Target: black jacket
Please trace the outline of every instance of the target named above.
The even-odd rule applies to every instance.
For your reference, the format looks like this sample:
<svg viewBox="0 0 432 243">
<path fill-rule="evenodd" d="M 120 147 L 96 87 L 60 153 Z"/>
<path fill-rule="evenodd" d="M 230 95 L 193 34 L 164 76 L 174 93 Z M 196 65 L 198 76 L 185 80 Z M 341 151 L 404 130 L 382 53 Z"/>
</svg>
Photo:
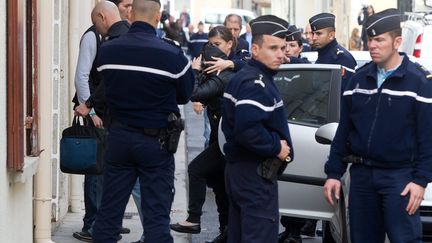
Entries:
<svg viewBox="0 0 432 243">
<path fill-rule="evenodd" d="M 217 141 L 218 135 L 218 127 L 221 116 L 222 110 L 224 88 L 229 82 L 234 73 L 231 69 L 226 69 L 218 75 L 214 74 L 216 73 L 207 74 L 203 72 L 196 75 L 195 83 L 195 87 L 191 97 L 191 101 L 196 102 L 200 102 L 207 107 L 207 116 L 208 116 L 211 129 L 210 136 L 210 143 Z M 225 59 L 229 58 L 218 48 L 210 44 L 206 44 L 203 49 L 203 61 L 207 61 L 212 60 L 211 56 Z"/>
</svg>

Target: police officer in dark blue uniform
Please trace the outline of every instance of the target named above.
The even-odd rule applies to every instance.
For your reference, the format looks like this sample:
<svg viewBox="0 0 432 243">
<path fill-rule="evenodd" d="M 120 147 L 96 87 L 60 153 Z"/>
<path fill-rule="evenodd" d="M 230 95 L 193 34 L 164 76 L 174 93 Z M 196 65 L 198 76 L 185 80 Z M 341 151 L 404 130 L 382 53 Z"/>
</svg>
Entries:
<svg viewBox="0 0 432 243">
<path fill-rule="evenodd" d="M 198 24 L 198 32 L 192 34 L 188 43 L 189 52 L 192 58 L 195 58 L 199 56 L 204 46 L 208 41 L 208 33 L 204 33 L 204 26 L 203 22 L 200 21 Z"/>
<path fill-rule="evenodd" d="M 309 21 L 313 34 L 312 38 L 314 47 L 317 48 L 318 54 L 318 60 L 314 63 L 321 64 L 340 64 L 342 67 L 342 91 L 344 86 L 355 72 L 357 64 L 355 60 L 350 53 L 337 42 L 335 35 L 335 15 L 328 13 L 320 13 L 310 18 Z"/>
<path fill-rule="evenodd" d="M 143 223 L 146 243 L 163 242 L 173 242 L 169 227 L 169 216 L 174 193 L 174 148 L 172 147 L 174 135 L 179 135 L 179 126 L 172 126 L 173 122 L 179 119 L 175 114 L 180 113 L 177 105 L 187 103 L 193 90 L 194 78 L 189 62 L 180 48 L 157 37 L 155 29 L 160 19 L 160 0 L 134 0 L 132 8 L 132 23 L 129 32 L 101 46 L 98 61 L 98 71 L 102 72 L 104 80 L 107 104 L 112 120 L 107 141 L 108 146 L 105 156 L 105 168 L 102 201 L 96 217 L 93 233 L 93 243 L 116 243 L 125 208 L 137 178 L 139 176 L 143 198 L 141 203 L 144 219 Z"/>
<path fill-rule="evenodd" d="M 292 155 L 292 145 L 282 100 L 278 90 L 273 81 L 273 77 L 284 59 L 285 45 L 285 39 L 288 23 L 274 15 L 264 15 L 251 21 L 252 35 L 252 58 L 231 80 L 225 90 L 224 97 L 222 129 L 228 142 L 223 146 L 227 161 L 225 175 L 227 192 L 230 204 L 228 230 L 228 243 L 278 242 L 278 193 L 276 177 L 267 176 L 264 169 L 269 161 L 276 159 L 278 172 L 282 171 Z"/>
<path fill-rule="evenodd" d="M 411 62 L 406 55 L 397 51 L 402 42 L 399 11 L 395 9 L 388 9 L 367 18 L 368 47 L 373 61 L 359 69 L 346 86 L 343 92 L 339 125 L 332 145 L 329 159 L 324 168 L 328 178 L 324 187 L 324 193 L 328 201 L 333 204 L 334 198 L 339 199 L 341 186 L 340 179 L 345 172 L 348 162 L 352 164 L 350 168 L 349 215 L 351 242 L 355 243 L 376 242 L 384 242 L 386 233 L 391 243 L 422 242 L 422 227 L 418 209 L 422 200 L 426 186 L 432 179 L 432 76 L 420 66 Z"/>
</svg>

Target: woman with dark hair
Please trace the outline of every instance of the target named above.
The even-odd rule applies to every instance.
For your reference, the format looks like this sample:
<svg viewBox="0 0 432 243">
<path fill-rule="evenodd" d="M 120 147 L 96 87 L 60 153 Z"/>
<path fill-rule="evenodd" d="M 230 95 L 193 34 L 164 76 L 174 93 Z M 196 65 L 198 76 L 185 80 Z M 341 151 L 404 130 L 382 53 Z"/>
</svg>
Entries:
<svg viewBox="0 0 432 243">
<path fill-rule="evenodd" d="M 171 224 L 171 229 L 178 232 L 197 234 L 201 232 L 200 221 L 202 210 L 206 195 L 206 185 L 212 188 L 214 192 L 219 215 L 220 233 L 212 242 L 226 242 L 227 235 L 226 228 L 228 221 L 228 201 L 225 190 L 225 182 L 224 178 L 225 160 L 218 146 L 218 125 L 221 117 L 222 103 L 224 88 L 234 74 L 232 70 L 228 69 L 223 70 L 219 74 L 213 73 L 208 74 L 203 70 L 208 66 L 204 63 L 216 57 L 227 61 L 231 57 L 236 44 L 235 39 L 229 30 L 223 26 L 215 26 L 209 33 L 209 41 L 204 47 L 201 55 L 193 60 L 192 67 L 196 73 L 196 85 L 190 101 L 203 103 L 202 104 L 207 107 L 207 115 L 209 119 L 211 129 L 209 146 L 194 159 L 191 162 L 188 167 L 189 185 L 188 218 L 184 221 L 175 224 Z"/>
<path fill-rule="evenodd" d="M 363 51 L 368 51 L 368 44 L 367 46 L 368 39 L 365 25 L 368 17 L 374 14 L 374 9 L 372 5 L 367 5 L 369 6 L 364 6 L 360 11 L 358 17 L 358 24 L 361 25 L 362 25 L 362 32 L 361 37 L 363 45 Z"/>
</svg>

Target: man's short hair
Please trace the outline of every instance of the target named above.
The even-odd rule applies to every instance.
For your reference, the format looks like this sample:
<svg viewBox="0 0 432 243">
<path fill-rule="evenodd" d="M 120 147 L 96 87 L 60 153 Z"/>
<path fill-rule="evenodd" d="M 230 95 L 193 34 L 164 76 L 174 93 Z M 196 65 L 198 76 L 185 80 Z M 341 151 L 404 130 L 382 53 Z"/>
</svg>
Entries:
<svg viewBox="0 0 432 243">
<path fill-rule="evenodd" d="M 397 29 L 389 31 L 389 33 L 391 37 L 393 40 L 397 37 L 402 36 L 402 29 L 400 28 L 398 29 Z"/>
<path fill-rule="evenodd" d="M 238 19 L 237 20 L 236 22 L 238 22 L 240 27 L 242 26 L 242 20 L 241 16 L 240 16 L 236 14 L 228 14 L 225 19 L 224 22 L 224 26 L 226 26 L 227 22 L 232 20 L 229 20 L 234 17 Z"/>
<path fill-rule="evenodd" d="M 252 38 L 252 44 L 255 44 L 259 46 L 260 47 L 262 46 L 263 42 L 263 35 L 253 35 Z"/>
<path fill-rule="evenodd" d="M 112 2 L 117 6 L 124 0 L 107 0 Z"/>
</svg>

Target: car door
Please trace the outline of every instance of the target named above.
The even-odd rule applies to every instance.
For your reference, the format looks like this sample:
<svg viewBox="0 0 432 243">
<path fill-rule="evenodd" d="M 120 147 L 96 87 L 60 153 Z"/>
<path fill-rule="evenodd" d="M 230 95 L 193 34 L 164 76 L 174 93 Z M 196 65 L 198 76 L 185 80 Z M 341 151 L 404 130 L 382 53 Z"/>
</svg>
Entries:
<svg viewBox="0 0 432 243">
<path fill-rule="evenodd" d="M 325 201 L 322 190 L 322 186 L 325 182 L 324 165 L 328 157 L 330 146 L 320 144 L 315 141 L 315 132 L 322 125 L 338 121 L 339 115 L 341 71 L 340 65 L 314 64 L 289 64 L 281 66 L 274 80 L 282 96 L 293 143 L 294 155 L 294 161 L 288 165 L 283 174 L 279 179 L 279 205 L 281 215 L 319 219 L 330 221 L 334 214 L 335 209 Z"/>
</svg>

